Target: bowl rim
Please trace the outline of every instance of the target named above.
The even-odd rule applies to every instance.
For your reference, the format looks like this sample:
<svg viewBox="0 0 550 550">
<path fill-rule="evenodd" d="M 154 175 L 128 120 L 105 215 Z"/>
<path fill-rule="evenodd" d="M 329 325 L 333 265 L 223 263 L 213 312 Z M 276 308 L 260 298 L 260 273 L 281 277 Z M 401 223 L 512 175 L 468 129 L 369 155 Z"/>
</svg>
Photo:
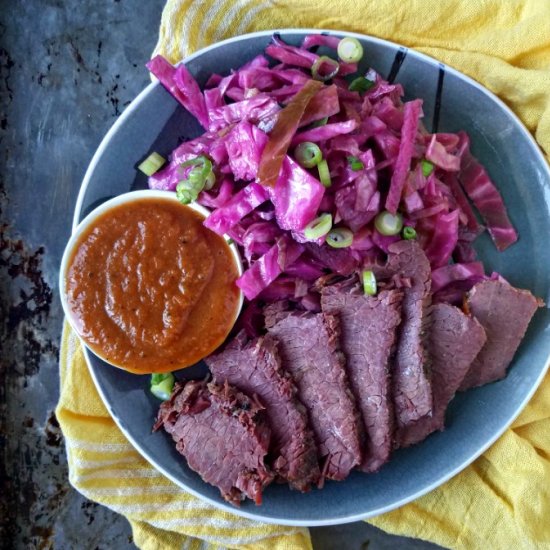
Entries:
<svg viewBox="0 0 550 550">
<path fill-rule="evenodd" d="M 59 293 L 62 307 L 65 317 L 84 345 L 88 347 L 85 341 L 81 336 L 72 311 L 68 303 L 66 289 L 66 277 L 71 257 L 80 238 L 103 214 L 117 207 L 139 201 L 162 200 L 177 204 L 183 208 L 187 207 L 207 218 L 211 214 L 207 208 L 195 202 L 184 205 L 176 198 L 176 194 L 170 191 L 145 189 L 126 192 L 105 201 L 89 212 L 73 230 L 63 252 L 59 273 Z M 237 247 L 233 242 L 229 242 L 229 237 L 223 236 L 224 240 L 229 247 L 239 276 L 243 274 L 242 260 Z M 243 308 L 244 298 L 242 290 L 238 289 L 239 295 L 238 304 L 233 321 L 231 325 L 231 330 L 237 321 Z M 93 350 L 94 354 L 106 363 L 114 367 L 124 370 L 121 366 L 107 359 L 97 350 Z"/>
<path fill-rule="evenodd" d="M 119 428 L 138 452 L 156 469 L 182 489 L 217 508 L 248 519 L 273 524 L 301 527 L 328 526 L 360 521 L 389 512 L 415 500 L 441 486 L 462 471 L 497 441 L 523 410 L 543 380 L 550 366 L 550 355 L 538 377 L 508 421 L 474 453 L 461 463 L 436 481 L 424 487 L 413 494 L 366 513 L 349 514 L 341 517 L 305 521 L 270 517 L 263 514 L 260 506 L 254 514 L 210 498 L 184 484 L 152 459 L 140 446 L 139 442 L 128 432 L 123 422 L 114 414 L 102 389 L 91 362 L 88 348 L 85 348 L 85 355 L 91 376 L 102 399 Z M 283 36 L 290 34 L 306 35 L 323 33 L 329 35 L 348 36 L 398 50 L 400 49 L 428 64 L 440 68 L 472 86 L 497 104 L 517 125 L 536 156 L 540 159 L 546 177 L 550 183 L 550 167 L 536 141 L 516 114 L 496 95 L 472 78 L 428 55 L 393 41 L 379 38 L 364 34 L 336 29 L 316 28 L 275 28 L 273 29 L 243 34 L 214 43 L 200 49 L 178 62 L 186 64 L 206 53 L 219 47 L 246 39 L 270 37 L 276 32 Z M 84 176 L 75 207 L 73 219 L 73 227 L 77 227 L 83 205 L 86 192 L 96 167 L 114 135 L 141 103 L 161 83 L 154 81 L 143 89 L 108 130 L 92 158 Z"/>
</svg>

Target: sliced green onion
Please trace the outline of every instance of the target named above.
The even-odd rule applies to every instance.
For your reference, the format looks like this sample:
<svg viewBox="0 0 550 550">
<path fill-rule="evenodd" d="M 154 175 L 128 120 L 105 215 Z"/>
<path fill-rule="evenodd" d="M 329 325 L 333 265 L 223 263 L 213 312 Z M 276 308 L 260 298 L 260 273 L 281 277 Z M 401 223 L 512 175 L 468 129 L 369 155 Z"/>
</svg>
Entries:
<svg viewBox="0 0 550 550">
<path fill-rule="evenodd" d="M 324 117 L 324 118 L 317 120 L 310 124 L 310 128 L 315 128 L 323 126 L 327 124 L 328 122 L 328 117 Z"/>
<path fill-rule="evenodd" d="M 360 61 L 363 56 L 363 48 L 360 42 L 355 38 L 350 37 L 346 37 L 339 42 L 337 49 L 338 57 L 345 62 L 351 63 Z"/>
<path fill-rule="evenodd" d="M 173 374 L 170 372 L 168 373 L 156 373 L 151 376 L 151 380 L 150 389 L 151 393 L 156 397 L 162 400 L 168 400 L 171 394 L 175 383 L 175 379 Z"/>
<path fill-rule="evenodd" d="M 165 373 L 153 373 L 151 376 L 151 380 L 150 384 L 152 385 L 156 385 L 163 381 L 167 376 L 167 374 Z"/>
<path fill-rule="evenodd" d="M 188 204 L 194 201 L 198 198 L 198 192 L 195 191 L 186 187 L 186 182 L 180 182 L 176 187 L 176 197 L 180 203 L 184 204 Z"/>
<path fill-rule="evenodd" d="M 376 216 L 374 223 L 375 227 L 379 233 L 385 236 L 389 236 L 396 235 L 400 232 L 403 227 L 403 220 L 402 216 L 398 213 L 394 215 L 387 211 L 384 211 Z"/>
<path fill-rule="evenodd" d="M 427 177 L 432 173 L 434 169 L 434 164 L 424 159 L 421 162 L 422 172 L 425 177 Z"/>
<path fill-rule="evenodd" d="M 186 178 L 180 181 L 176 187 L 176 196 L 179 201 L 184 204 L 188 204 L 193 201 L 197 200 L 199 194 L 204 188 L 211 189 L 215 183 L 215 176 L 213 172 L 212 162 L 204 155 L 199 156 L 184 162 L 180 166 L 180 170 L 190 167 L 193 167 L 187 173 Z"/>
<path fill-rule="evenodd" d="M 157 172 L 167 161 L 159 154 L 153 151 L 140 165 L 139 163 L 138 169 L 143 173 L 148 176 L 150 176 Z"/>
<path fill-rule="evenodd" d="M 206 190 L 210 190 L 214 186 L 216 182 L 216 178 L 214 172 L 210 172 L 206 178 L 204 187 Z"/>
<path fill-rule="evenodd" d="M 194 169 L 189 172 L 187 179 L 181 180 L 177 185 L 176 189 L 188 190 L 197 194 L 204 188 L 205 183 L 204 179 L 200 173 Z"/>
<path fill-rule="evenodd" d="M 402 235 L 405 240 L 412 240 L 416 238 L 417 234 L 416 230 L 412 227 L 408 226 L 405 226 L 402 231 Z"/>
<path fill-rule="evenodd" d="M 195 188 L 201 188 L 204 186 L 205 180 L 204 174 L 202 168 L 194 168 L 188 172 L 187 179 L 182 181 L 188 182 L 190 187 Z"/>
<path fill-rule="evenodd" d="M 358 171 L 363 169 L 364 165 L 361 161 L 361 160 L 354 156 L 348 156 L 347 159 L 350 165 L 350 168 L 354 171 Z"/>
<path fill-rule="evenodd" d="M 377 283 L 376 278 L 373 271 L 367 270 L 362 272 L 362 277 L 364 294 L 372 296 L 376 295 L 377 291 Z"/>
<path fill-rule="evenodd" d="M 202 174 L 205 179 L 212 170 L 212 162 L 204 155 L 199 156 L 188 160 L 184 162 L 180 166 L 180 168 L 185 168 L 191 166 L 198 169 L 198 171 Z"/>
<path fill-rule="evenodd" d="M 339 66 L 338 62 L 327 56 L 321 56 L 312 64 L 311 71 L 312 75 L 315 80 L 326 81 L 331 79 L 336 76 L 339 70 Z M 330 68 L 326 74 L 321 72 L 325 65 L 328 65 Z"/>
<path fill-rule="evenodd" d="M 327 234 L 331 230 L 332 226 L 332 215 L 329 213 L 325 213 L 315 219 L 306 226 L 304 232 L 306 239 L 310 241 L 314 241 Z"/>
<path fill-rule="evenodd" d="M 351 91 L 356 91 L 360 93 L 363 93 L 371 89 L 376 83 L 364 77 L 358 77 L 351 82 L 347 88 Z"/>
<path fill-rule="evenodd" d="M 311 168 L 318 165 L 322 159 L 322 153 L 319 147 L 315 143 L 309 142 L 303 142 L 298 145 L 295 149 L 295 157 L 297 161 L 302 167 L 307 168 Z"/>
<path fill-rule="evenodd" d="M 326 187 L 331 187 L 331 178 L 329 168 L 326 160 L 322 160 L 317 166 L 320 180 L 322 184 Z"/>
<path fill-rule="evenodd" d="M 350 246 L 353 242 L 353 233 L 349 229 L 343 228 L 337 228 L 331 230 L 327 235 L 326 240 L 327 244 L 334 248 L 345 248 Z"/>
</svg>

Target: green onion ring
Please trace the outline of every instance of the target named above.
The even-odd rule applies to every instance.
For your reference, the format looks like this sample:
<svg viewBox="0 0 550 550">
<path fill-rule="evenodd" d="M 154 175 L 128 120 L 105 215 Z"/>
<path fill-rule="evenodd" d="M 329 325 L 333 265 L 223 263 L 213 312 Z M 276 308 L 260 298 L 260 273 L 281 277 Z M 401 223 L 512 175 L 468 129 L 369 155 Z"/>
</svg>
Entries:
<svg viewBox="0 0 550 550">
<path fill-rule="evenodd" d="M 187 179 L 182 181 L 188 182 L 191 188 L 201 188 L 204 186 L 205 178 L 204 174 L 203 169 L 197 167 L 190 170 L 187 176 Z"/>
<path fill-rule="evenodd" d="M 201 173 L 204 179 L 205 179 L 212 170 L 212 163 L 204 154 L 199 156 L 181 163 L 180 168 L 181 169 L 191 166 L 198 169 Z"/>
<path fill-rule="evenodd" d="M 327 56 L 320 56 L 313 64 L 311 68 L 311 72 L 314 79 L 322 81 L 327 81 L 331 79 L 336 76 L 340 68 L 338 62 L 331 58 Z M 332 65 L 332 70 L 326 74 L 322 74 L 319 72 L 324 64 Z"/>
<path fill-rule="evenodd" d="M 180 203 L 184 204 L 188 204 L 194 201 L 198 198 L 198 193 L 201 192 L 189 187 L 187 181 L 182 181 L 177 184 L 176 189 L 176 197 Z"/>
<path fill-rule="evenodd" d="M 331 187 L 331 178 L 329 168 L 326 160 L 322 160 L 317 166 L 320 180 L 322 184 L 326 187 Z"/>
<path fill-rule="evenodd" d="M 337 48 L 337 52 L 340 59 L 345 62 L 352 63 L 357 62 L 361 60 L 363 56 L 363 48 L 360 42 L 355 38 L 347 37 L 340 40 Z"/>
<path fill-rule="evenodd" d="M 334 248 L 346 248 L 350 246 L 353 242 L 353 233 L 349 229 L 345 228 L 334 228 L 327 234 L 326 241 L 328 245 Z"/>
<path fill-rule="evenodd" d="M 376 278 L 373 271 L 367 270 L 362 272 L 362 278 L 364 294 L 367 295 L 372 296 L 376 295 L 377 291 L 377 283 Z"/>
<path fill-rule="evenodd" d="M 384 211 L 376 216 L 374 223 L 376 230 L 382 235 L 387 236 L 391 236 L 396 235 L 400 233 L 403 227 L 403 220 L 402 215 L 398 213 L 394 215 L 387 211 Z"/>
<path fill-rule="evenodd" d="M 159 153 L 153 152 L 141 163 L 138 165 L 138 169 L 147 176 L 151 176 L 155 173 L 166 163 L 166 159 L 163 158 Z"/>
<path fill-rule="evenodd" d="M 169 399 L 173 389 L 175 383 L 175 379 L 173 374 L 171 372 L 167 373 L 156 373 L 151 376 L 150 390 L 153 395 L 161 400 L 165 400 Z"/>
<path fill-rule="evenodd" d="M 216 181 L 216 177 L 213 171 L 208 174 L 208 175 L 205 180 L 204 188 L 207 190 L 211 190 L 214 185 L 215 185 Z"/>
<path fill-rule="evenodd" d="M 187 173 L 186 177 L 179 182 L 176 187 L 176 198 L 183 204 L 188 204 L 193 201 L 197 200 L 199 194 L 204 188 L 211 189 L 215 183 L 215 177 L 213 170 L 212 162 L 204 154 L 184 162 L 180 166 L 180 171 L 188 167 L 193 167 Z"/>
<path fill-rule="evenodd" d="M 332 226 L 332 216 L 330 213 L 326 213 L 316 218 L 307 225 L 304 231 L 304 234 L 307 240 L 311 241 L 315 241 L 320 238 L 326 235 L 331 230 Z"/>
<path fill-rule="evenodd" d="M 302 167 L 307 168 L 312 168 L 318 165 L 322 160 L 322 153 L 319 147 L 315 143 L 311 142 L 303 142 L 298 145 L 295 149 L 295 157 L 297 161 Z"/>
<path fill-rule="evenodd" d="M 405 226 L 402 231 L 402 235 L 405 240 L 412 240 L 416 238 L 417 237 L 417 233 L 415 229 L 414 228 L 409 226 Z"/>
</svg>

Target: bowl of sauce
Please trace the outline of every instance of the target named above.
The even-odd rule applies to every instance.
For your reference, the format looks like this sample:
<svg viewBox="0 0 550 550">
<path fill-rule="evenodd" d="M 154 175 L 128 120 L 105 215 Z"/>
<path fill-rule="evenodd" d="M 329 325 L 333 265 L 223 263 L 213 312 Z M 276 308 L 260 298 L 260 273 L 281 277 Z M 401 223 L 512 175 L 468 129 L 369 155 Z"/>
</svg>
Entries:
<svg viewBox="0 0 550 550">
<path fill-rule="evenodd" d="M 145 190 L 126 193 L 107 201 L 93 211 L 78 225 L 66 247 L 60 268 L 60 295 L 65 314 L 71 325 L 86 345 L 98 356 L 111 365 L 139 374 L 172 371 L 192 365 L 211 353 L 223 343 L 238 318 L 244 298 L 235 281 L 242 273 L 241 260 L 236 246 L 203 226 L 208 210 L 198 204 L 182 205 L 172 192 Z"/>
</svg>

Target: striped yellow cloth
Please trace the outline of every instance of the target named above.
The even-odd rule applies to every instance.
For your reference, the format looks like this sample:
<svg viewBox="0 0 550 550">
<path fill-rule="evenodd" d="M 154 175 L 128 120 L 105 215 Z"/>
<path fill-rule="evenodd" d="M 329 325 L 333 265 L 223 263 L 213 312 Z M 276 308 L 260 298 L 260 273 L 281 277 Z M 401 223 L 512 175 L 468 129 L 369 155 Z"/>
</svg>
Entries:
<svg viewBox="0 0 550 550">
<path fill-rule="evenodd" d="M 310 549 L 311 545 L 307 529 L 282 527 L 255 522 L 218 510 L 185 492 L 155 470 L 134 449 L 119 430 L 101 401 L 87 368 L 79 340 L 66 323 L 63 333 L 60 360 L 61 394 L 56 414 L 65 437 L 69 468 L 69 482 L 88 499 L 96 501 L 127 517 L 132 526 L 135 544 L 140 548 L 150 550 L 239 548 L 254 550 L 275 550 Z"/>
<path fill-rule="evenodd" d="M 466 0 L 387 0 L 330 2 L 321 0 L 169 0 L 164 10 L 156 50 L 174 62 L 203 46 L 242 33 L 272 28 L 309 27 L 350 30 L 400 42 L 439 59 L 475 78 L 503 98 L 522 119 L 547 155 L 550 151 L 550 0 L 522 0 L 470 2 Z M 77 338 L 66 328 L 63 335 L 61 359 L 61 393 L 57 414 L 66 439 L 71 483 L 86 496 L 124 515 L 131 521 L 136 545 L 147 550 L 185 548 L 309 549 L 311 544 L 307 530 L 261 524 L 218 511 L 180 490 L 146 463 L 120 433 L 95 391 Z M 550 380 L 548 376 L 522 415 L 494 446 L 462 473 L 434 492 L 396 511 L 370 521 L 387 531 L 430 540 L 449 548 L 470 549 L 550 549 Z"/>
</svg>

